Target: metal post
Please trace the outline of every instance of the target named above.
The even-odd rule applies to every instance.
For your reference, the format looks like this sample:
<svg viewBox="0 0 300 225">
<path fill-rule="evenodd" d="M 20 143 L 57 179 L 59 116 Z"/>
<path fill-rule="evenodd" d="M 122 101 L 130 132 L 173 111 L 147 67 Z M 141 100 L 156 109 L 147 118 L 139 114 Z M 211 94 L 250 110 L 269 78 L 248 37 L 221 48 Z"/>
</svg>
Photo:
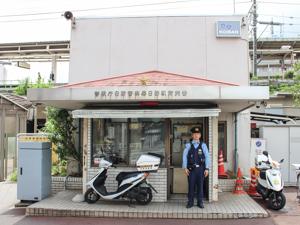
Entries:
<svg viewBox="0 0 300 225">
<path fill-rule="evenodd" d="M 54 55 L 52 57 L 52 67 L 51 76 L 52 76 L 51 78 L 54 84 L 55 82 L 56 84 L 57 76 L 56 78 L 57 74 L 57 57 L 58 56 Z"/>
<path fill-rule="evenodd" d="M 233 0 L 233 13 L 234 15 L 236 10 L 235 9 L 235 0 Z"/>
<path fill-rule="evenodd" d="M 256 0 L 253 0 L 253 76 L 257 76 L 257 9 Z"/>
<path fill-rule="evenodd" d="M 35 105 L 33 109 L 34 111 L 34 133 L 37 133 L 37 105 Z"/>
<path fill-rule="evenodd" d="M 4 179 L 4 174 L 5 166 L 4 168 L 5 154 L 4 142 L 5 128 L 5 109 L 2 109 L 2 111 L 0 119 L 1 123 L 0 121 L 0 181 L 3 181 Z"/>
<path fill-rule="evenodd" d="M 238 173 L 237 172 L 238 164 L 238 156 L 237 141 L 237 137 L 238 139 L 237 134 L 238 134 L 237 131 L 238 133 L 237 128 L 237 118 L 238 120 L 237 115 L 239 113 L 235 112 L 234 115 L 234 174 Z"/>
</svg>

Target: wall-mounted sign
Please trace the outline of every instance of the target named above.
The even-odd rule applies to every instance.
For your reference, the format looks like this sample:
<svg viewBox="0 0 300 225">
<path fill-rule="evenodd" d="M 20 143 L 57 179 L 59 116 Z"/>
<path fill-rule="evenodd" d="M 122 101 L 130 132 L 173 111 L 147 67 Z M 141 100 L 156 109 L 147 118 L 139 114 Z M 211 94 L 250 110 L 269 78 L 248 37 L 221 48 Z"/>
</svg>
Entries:
<svg viewBox="0 0 300 225">
<path fill-rule="evenodd" d="M 240 37 L 241 35 L 241 25 L 240 21 L 217 21 L 216 24 L 216 36 L 219 37 Z"/>
<path fill-rule="evenodd" d="M 26 62 L 20 61 L 18 61 L 16 65 L 18 67 L 26 69 L 30 69 L 30 64 Z"/>
</svg>

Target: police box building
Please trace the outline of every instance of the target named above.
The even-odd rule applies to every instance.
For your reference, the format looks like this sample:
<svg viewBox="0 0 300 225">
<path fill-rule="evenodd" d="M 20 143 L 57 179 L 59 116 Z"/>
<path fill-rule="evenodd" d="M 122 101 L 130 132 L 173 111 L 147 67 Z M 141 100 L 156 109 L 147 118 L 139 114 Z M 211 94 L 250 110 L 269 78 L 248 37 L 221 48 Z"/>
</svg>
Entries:
<svg viewBox="0 0 300 225">
<path fill-rule="evenodd" d="M 248 109 L 263 100 L 269 98 L 268 87 L 249 86 L 248 28 L 243 16 L 169 16 L 163 17 L 86 18 L 82 19 L 76 17 L 72 24 L 69 81 L 68 85 L 50 89 L 30 89 L 28 97 L 33 102 L 72 110 L 73 118 L 78 118 L 81 124 L 83 161 L 83 191 L 87 190 L 85 184 L 98 170 L 100 155 L 105 154 L 117 167 L 110 170 L 107 183 L 109 189 L 114 190 L 117 184 L 115 177 L 119 172 L 135 170 L 135 162 L 142 153 L 153 152 L 165 156 L 159 171 L 150 175 L 149 180 L 159 193 L 153 195 L 153 201 L 165 202 L 175 194 L 183 194 L 187 192 L 187 180 L 182 167 L 182 156 L 185 145 L 191 138 L 190 128 L 196 126 L 201 128 L 203 141 L 207 143 L 211 160 L 207 185 L 207 196 L 210 201 L 217 201 L 219 185 L 218 174 L 218 154 L 222 150 L 225 163 L 225 169 L 233 171 L 239 166 L 246 175 L 249 169 L 250 139 L 250 121 Z"/>
</svg>

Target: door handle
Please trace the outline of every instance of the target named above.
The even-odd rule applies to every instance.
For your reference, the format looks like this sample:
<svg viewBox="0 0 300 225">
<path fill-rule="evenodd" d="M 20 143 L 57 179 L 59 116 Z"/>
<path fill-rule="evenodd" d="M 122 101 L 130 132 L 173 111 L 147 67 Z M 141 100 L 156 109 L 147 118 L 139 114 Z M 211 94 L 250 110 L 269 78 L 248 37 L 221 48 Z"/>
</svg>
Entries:
<svg viewBox="0 0 300 225">
<path fill-rule="evenodd" d="M 21 166 L 20 170 L 20 174 L 21 176 L 23 172 L 23 168 Z"/>
</svg>

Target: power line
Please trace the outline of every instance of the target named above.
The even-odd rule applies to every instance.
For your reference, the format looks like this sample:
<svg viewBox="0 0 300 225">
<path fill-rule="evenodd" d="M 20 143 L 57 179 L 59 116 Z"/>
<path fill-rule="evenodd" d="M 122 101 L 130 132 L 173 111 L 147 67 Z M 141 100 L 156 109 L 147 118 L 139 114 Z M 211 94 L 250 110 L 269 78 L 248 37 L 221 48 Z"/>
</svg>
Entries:
<svg viewBox="0 0 300 225">
<path fill-rule="evenodd" d="M 264 29 L 261 33 L 257 39 L 257 42 L 259 40 L 262 35 L 266 30 L 268 28 L 269 24 L 267 24 Z"/>
<path fill-rule="evenodd" d="M 37 18 L 35 19 L 25 19 L 9 20 L 0 20 L 0 23 L 8 23 L 13 22 L 11 23 L 16 22 L 26 22 L 37 21 L 41 21 L 54 20 L 58 20 L 62 18 Z"/>
<path fill-rule="evenodd" d="M 300 19 L 300 17 L 296 16 L 282 16 L 278 15 L 264 14 L 258 14 L 263 16 L 278 17 L 283 18 L 296 19 Z"/>
<path fill-rule="evenodd" d="M 300 3 L 290 2 L 273 2 L 269 1 L 271 2 L 262 1 L 258 1 L 258 3 L 267 4 L 272 4 L 287 5 L 300 5 Z"/>
<path fill-rule="evenodd" d="M 143 4 L 123 5 L 119 6 L 103 7 L 99 8 L 79 9 L 74 9 L 69 11 L 76 12 L 86 12 L 90 11 L 107 10 L 112 9 L 129 8 L 133 7 L 152 6 L 162 5 L 173 4 L 189 2 L 198 2 L 202 0 L 176 0 L 178 1 L 173 1 L 157 3 L 147 3 Z M 30 16 L 45 15 L 62 13 L 62 11 L 50 11 L 48 12 L 34 13 L 14 14 L 0 15 L 0 17 L 13 17 L 26 16 Z M 239 1 L 241 2 L 236 2 L 236 4 L 240 4 L 249 3 L 252 1 Z M 224 4 L 233 4 L 228 2 Z M 223 4 L 225 3 L 220 3 Z"/>
</svg>

